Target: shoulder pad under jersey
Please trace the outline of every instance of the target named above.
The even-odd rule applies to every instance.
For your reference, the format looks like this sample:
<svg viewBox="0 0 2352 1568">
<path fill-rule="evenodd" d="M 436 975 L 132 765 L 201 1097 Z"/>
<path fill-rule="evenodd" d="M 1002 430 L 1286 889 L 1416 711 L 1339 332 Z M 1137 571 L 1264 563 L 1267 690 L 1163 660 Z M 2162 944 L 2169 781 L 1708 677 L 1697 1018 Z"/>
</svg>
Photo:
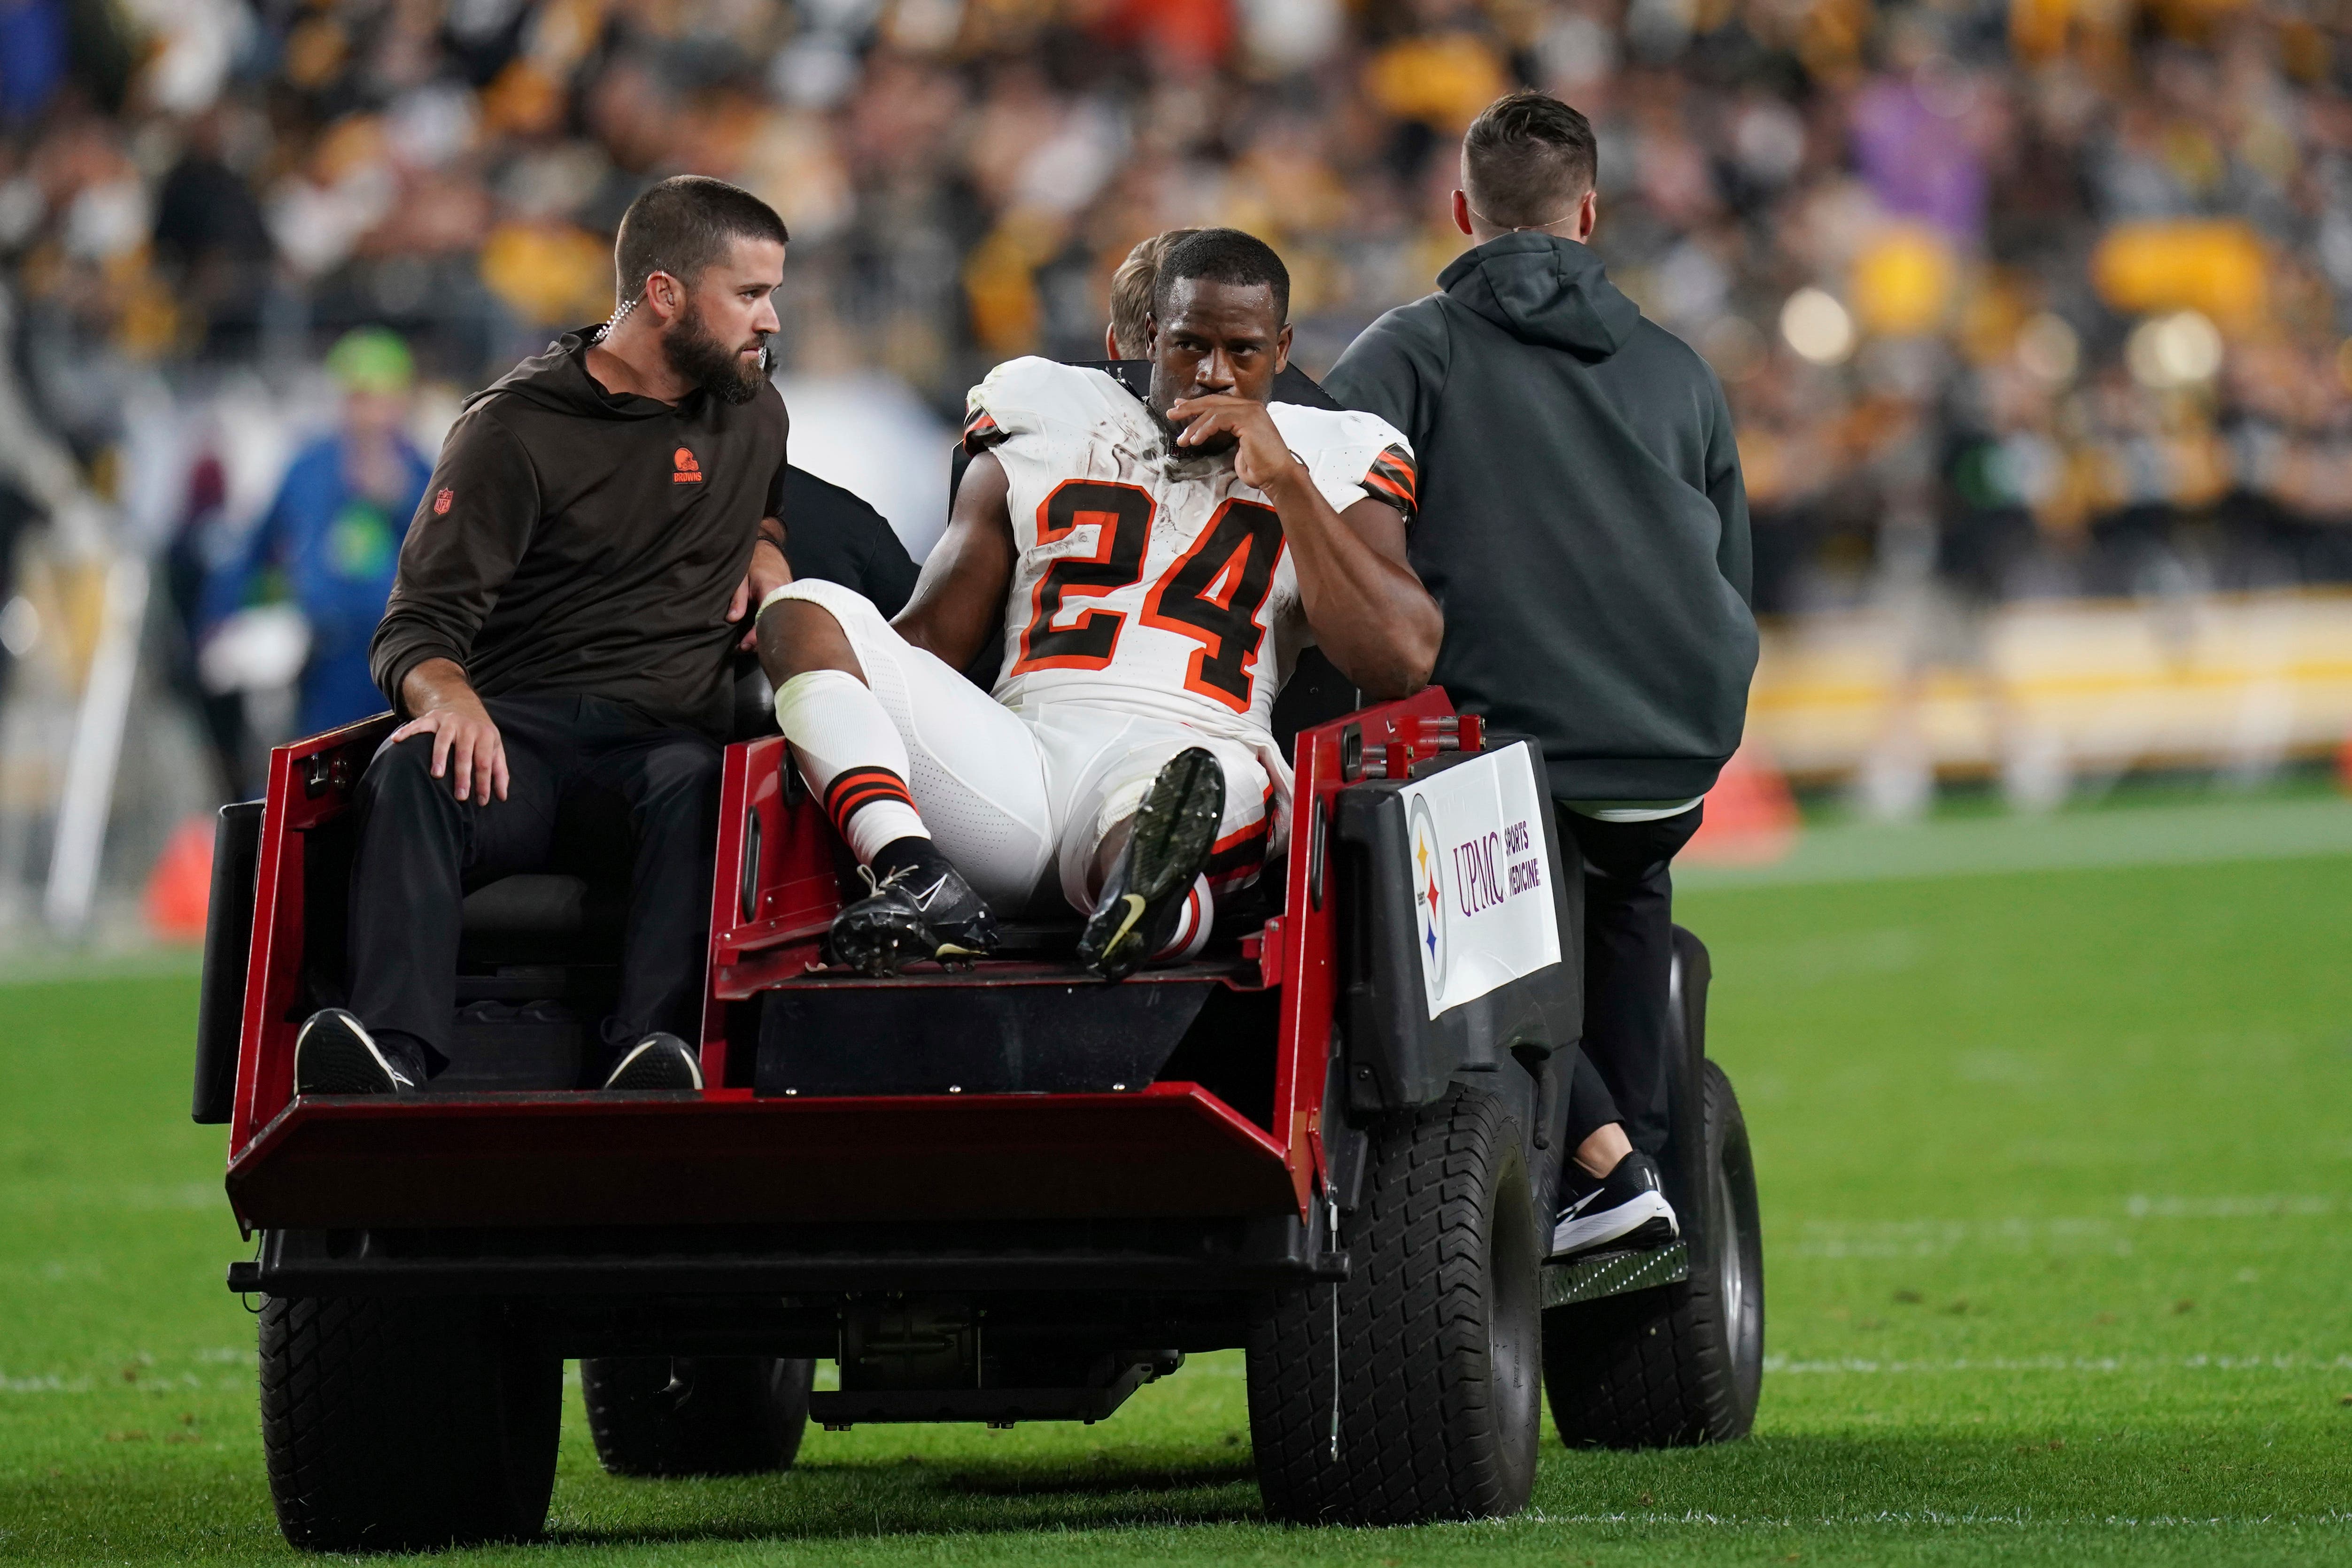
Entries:
<svg viewBox="0 0 2352 1568">
<path fill-rule="evenodd" d="M 1016 435 L 1041 434 L 1055 425 L 1089 430 L 1111 414 L 1117 402 L 1133 402 L 1133 397 L 1104 371 L 1070 366 L 1034 355 L 1001 363 L 968 392 L 963 438 L 967 449 L 974 452 Z"/>
<path fill-rule="evenodd" d="M 1268 409 L 1289 448 L 1307 465 L 1318 486 L 1338 508 L 1367 494 L 1395 506 L 1410 519 L 1416 514 L 1417 466 L 1408 439 L 1387 421 L 1368 413 L 1319 409 L 1277 402 Z"/>
</svg>

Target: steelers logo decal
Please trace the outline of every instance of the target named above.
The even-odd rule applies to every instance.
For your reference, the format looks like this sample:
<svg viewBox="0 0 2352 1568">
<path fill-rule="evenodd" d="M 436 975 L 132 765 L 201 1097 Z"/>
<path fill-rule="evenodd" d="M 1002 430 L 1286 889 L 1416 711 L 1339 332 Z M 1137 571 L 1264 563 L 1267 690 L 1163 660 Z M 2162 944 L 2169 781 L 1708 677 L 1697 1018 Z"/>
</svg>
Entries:
<svg viewBox="0 0 2352 1568">
<path fill-rule="evenodd" d="M 1429 804 L 1417 797 L 1412 800 L 1409 819 L 1410 870 L 1424 974 L 1432 998 L 1443 992 L 1447 967 L 1448 950 L 1441 847 Z"/>
</svg>

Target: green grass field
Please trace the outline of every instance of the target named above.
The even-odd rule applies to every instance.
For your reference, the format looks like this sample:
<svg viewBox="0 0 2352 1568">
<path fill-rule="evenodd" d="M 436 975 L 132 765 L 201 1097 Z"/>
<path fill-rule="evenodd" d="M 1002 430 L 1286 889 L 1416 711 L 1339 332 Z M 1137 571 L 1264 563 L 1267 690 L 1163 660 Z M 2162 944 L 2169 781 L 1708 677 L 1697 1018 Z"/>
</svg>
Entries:
<svg viewBox="0 0 2352 1568">
<path fill-rule="evenodd" d="M 1723 1448 L 1632 1455 L 1569 1453 L 1549 1440 L 1532 1510 L 1510 1522 L 1374 1532 L 1272 1528 L 1258 1520 L 1237 1356 L 1201 1357 L 1100 1427 L 813 1432 L 794 1473 L 750 1482 L 616 1482 L 597 1469 L 573 1392 L 548 1544 L 451 1556 L 469 1562 L 1094 1563 L 1106 1561 L 1582 1563 L 2352 1563 L 2352 802 L 2297 801 L 2284 817 L 2233 806 L 2074 816 L 2098 850 L 2001 855 L 1996 823 L 1815 840 L 1780 873 L 1694 875 L 1680 907 L 1717 960 L 1711 1045 L 1739 1087 L 1755 1140 L 1766 1214 L 1769 1369 L 1755 1437 Z M 240 1244 L 219 1192 L 220 1132 L 184 1120 L 193 977 L 152 975 L 0 984 L 0 1556 L 51 1562 L 182 1563 L 284 1558 L 261 1475 L 250 1318 L 219 1281 Z"/>
</svg>

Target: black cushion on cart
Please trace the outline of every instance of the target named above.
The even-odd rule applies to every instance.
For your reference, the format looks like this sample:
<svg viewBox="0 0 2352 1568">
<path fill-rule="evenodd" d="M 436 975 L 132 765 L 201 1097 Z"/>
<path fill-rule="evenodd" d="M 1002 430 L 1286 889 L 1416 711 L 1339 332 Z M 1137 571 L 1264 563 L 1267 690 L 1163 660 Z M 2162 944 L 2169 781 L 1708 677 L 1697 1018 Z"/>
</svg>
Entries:
<svg viewBox="0 0 2352 1568">
<path fill-rule="evenodd" d="M 479 887 L 466 898 L 457 988 L 458 1008 L 446 1045 L 449 1065 L 432 1082 L 433 1092 L 541 1091 L 591 1086 L 610 1064 L 598 1040 L 598 1024 L 612 1004 L 625 904 L 619 886 L 573 874 L 539 873 L 510 875 Z"/>
<path fill-rule="evenodd" d="M 492 882 L 469 894 L 464 902 L 464 929 L 467 935 L 580 935 L 618 930 L 621 910 L 614 901 L 600 897 L 586 878 L 555 873 L 519 873 Z"/>
<path fill-rule="evenodd" d="M 464 900 L 460 966 L 529 964 L 611 964 L 617 961 L 625 912 L 625 889 L 622 885 L 572 874 L 542 873 L 514 874 L 481 886 Z"/>
</svg>

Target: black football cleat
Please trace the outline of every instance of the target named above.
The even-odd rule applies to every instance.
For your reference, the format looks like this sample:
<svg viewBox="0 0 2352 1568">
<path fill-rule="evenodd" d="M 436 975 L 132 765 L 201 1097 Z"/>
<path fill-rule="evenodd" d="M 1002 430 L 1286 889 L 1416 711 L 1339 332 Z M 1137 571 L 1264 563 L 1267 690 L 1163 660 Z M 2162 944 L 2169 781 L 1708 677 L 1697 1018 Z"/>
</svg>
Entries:
<svg viewBox="0 0 2352 1568">
<path fill-rule="evenodd" d="M 658 1031 L 649 1034 L 629 1050 L 613 1070 L 602 1087 L 608 1092 L 642 1092 L 700 1091 L 704 1085 L 698 1055 L 674 1034 Z"/>
<path fill-rule="evenodd" d="M 1679 1235 L 1677 1219 L 1661 1187 L 1657 1168 L 1648 1156 L 1633 1151 L 1622 1157 L 1608 1176 L 1595 1180 L 1570 1165 L 1568 1176 L 1581 1187 L 1559 1212 L 1551 1239 L 1550 1258 L 1558 1259 L 1612 1245 L 1627 1249 L 1663 1246 Z"/>
<path fill-rule="evenodd" d="M 1122 979 L 1171 943 L 1192 886 L 1209 862 L 1224 809 L 1224 779 L 1222 767 L 1208 749 L 1191 747 L 1163 765 L 1132 820 L 1129 840 L 1113 864 L 1076 950 L 1081 966 L 1106 980 Z"/>
<path fill-rule="evenodd" d="M 876 861 L 887 868 L 878 876 L 874 866 L 860 867 L 870 894 L 841 910 L 830 926 L 833 959 L 876 978 L 894 976 L 904 963 L 929 958 L 944 963 L 981 958 L 993 952 L 998 943 L 997 921 L 987 904 L 928 839 L 910 836 L 886 846 Z"/>
<path fill-rule="evenodd" d="M 305 1022 L 298 1035 L 295 1051 L 295 1088 L 297 1095 L 404 1094 L 416 1092 L 419 1083 L 404 1067 L 392 1060 L 355 1016 L 344 1009 L 330 1008 L 314 1014 Z"/>
</svg>

